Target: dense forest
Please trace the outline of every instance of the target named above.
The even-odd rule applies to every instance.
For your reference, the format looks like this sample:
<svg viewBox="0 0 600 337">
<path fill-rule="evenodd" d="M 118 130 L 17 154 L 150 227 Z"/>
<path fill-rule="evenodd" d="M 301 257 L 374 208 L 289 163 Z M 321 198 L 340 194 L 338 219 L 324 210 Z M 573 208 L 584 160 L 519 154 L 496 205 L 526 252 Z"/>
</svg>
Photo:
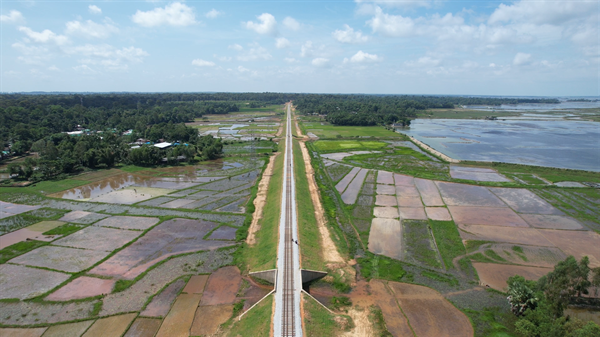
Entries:
<svg viewBox="0 0 600 337">
<path fill-rule="evenodd" d="M 503 98 L 466 97 L 454 96 L 418 96 L 414 95 L 396 96 L 353 95 L 304 95 L 294 101 L 298 111 L 304 114 L 314 114 L 325 115 L 328 122 L 338 125 L 359 125 L 363 126 L 376 125 L 384 125 L 395 123 L 409 126 L 411 118 L 415 117 L 417 111 L 438 108 L 444 108 L 451 109 L 458 105 L 492 105 L 526 103 L 559 103 L 556 99 Z"/>
</svg>

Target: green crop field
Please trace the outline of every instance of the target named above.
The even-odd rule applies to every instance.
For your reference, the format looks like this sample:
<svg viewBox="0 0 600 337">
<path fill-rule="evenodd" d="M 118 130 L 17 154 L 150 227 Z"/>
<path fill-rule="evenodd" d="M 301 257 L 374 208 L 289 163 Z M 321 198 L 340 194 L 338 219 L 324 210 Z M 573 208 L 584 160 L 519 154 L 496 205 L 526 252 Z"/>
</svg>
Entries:
<svg viewBox="0 0 600 337">
<path fill-rule="evenodd" d="M 398 133 L 386 129 L 380 126 L 338 126 L 329 124 L 325 122 L 322 123 L 318 122 L 305 122 L 304 126 L 308 132 L 311 132 L 321 138 L 335 138 L 339 136 L 344 138 L 351 137 L 363 137 L 386 138 L 403 138 L 404 136 Z"/>
<path fill-rule="evenodd" d="M 375 141 L 367 141 L 345 140 L 321 140 L 314 143 L 315 147 L 322 153 L 336 152 L 340 152 L 354 150 L 380 150 L 388 146 L 388 144 L 383 142 Z"/>
</svg>

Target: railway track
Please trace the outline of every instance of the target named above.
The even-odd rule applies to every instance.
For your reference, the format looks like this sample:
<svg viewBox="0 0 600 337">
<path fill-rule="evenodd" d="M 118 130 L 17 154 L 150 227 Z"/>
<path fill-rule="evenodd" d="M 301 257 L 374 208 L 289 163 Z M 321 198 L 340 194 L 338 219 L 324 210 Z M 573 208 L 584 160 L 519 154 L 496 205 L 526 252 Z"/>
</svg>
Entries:
<svg viewBox="0 0 600 337">
<path fill-rule="evenodd" d="M 278 274 L 274 322 L 274 336 L 302 336 L 300 309 L 299 305 L 301 286 L 299 267 L 299 258 L 297 242 L 296 208 L 295 201 L 295 186 L 294 182 L 291 119 L 290 105 L 287 106 L 288 112 L 286 131 L 286 145 L 284 175 L 285 173 L 282 201 L 282 211 L 280 222 L 278 261 Z"/>
</svg>

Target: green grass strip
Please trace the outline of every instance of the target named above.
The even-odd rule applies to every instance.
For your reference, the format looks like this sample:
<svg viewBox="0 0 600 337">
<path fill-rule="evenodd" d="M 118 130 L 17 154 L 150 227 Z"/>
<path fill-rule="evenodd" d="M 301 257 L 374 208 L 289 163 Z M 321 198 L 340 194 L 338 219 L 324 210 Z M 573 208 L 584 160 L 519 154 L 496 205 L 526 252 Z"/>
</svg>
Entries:
<svg viewBox="0 0 600 337">
<path fill-rule="evenodd" d="M 453 221 L 439 221 L 429 220 L 430 225 L 439 250 L 445 265 L 447 269 L 456 269 L 453 263 L 453 259 L 459 256 L 466 254 L 466 251 L 459 233 L 455 224 Z"/>
</svg>

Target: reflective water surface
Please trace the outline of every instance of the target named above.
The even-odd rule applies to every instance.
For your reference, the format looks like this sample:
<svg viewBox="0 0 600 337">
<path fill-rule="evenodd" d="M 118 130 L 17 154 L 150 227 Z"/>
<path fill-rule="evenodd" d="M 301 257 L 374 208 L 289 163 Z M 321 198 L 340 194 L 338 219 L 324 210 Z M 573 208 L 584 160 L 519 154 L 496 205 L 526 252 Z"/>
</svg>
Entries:
<svg viewBox="0 0 600 337">
<path fill-rule="evenodd" d="M 493 121 L 485 120 L 417 119 L 411 122 L 410 128 L 397 129 L 397 131 L 412 136 L 448 156 L 459 160 L 492 161 L 595 171 L 600 171 L 600 123 L 581 121 L 549 120 L 515 120 Z"/>
</svg>

